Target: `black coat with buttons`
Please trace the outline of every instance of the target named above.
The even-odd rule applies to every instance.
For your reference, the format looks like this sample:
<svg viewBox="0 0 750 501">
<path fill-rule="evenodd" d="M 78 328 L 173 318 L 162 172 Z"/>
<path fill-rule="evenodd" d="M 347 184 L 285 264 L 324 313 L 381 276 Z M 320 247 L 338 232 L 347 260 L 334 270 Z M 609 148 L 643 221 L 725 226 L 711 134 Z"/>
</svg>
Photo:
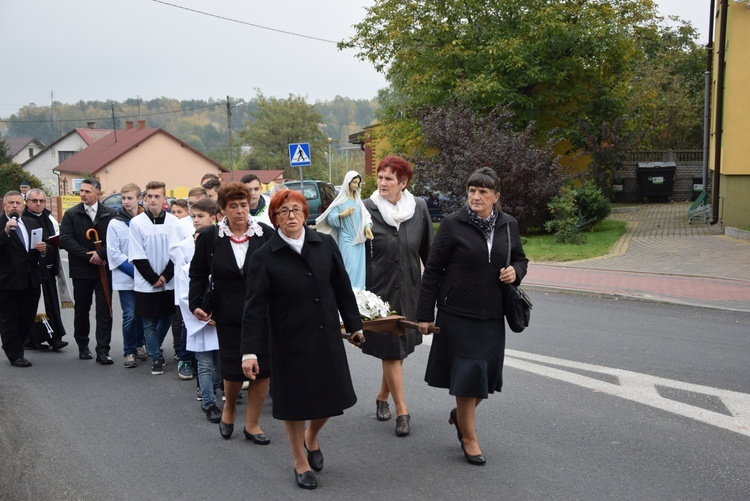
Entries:
<svg viewBox="0 0 750 501">
<path fill-rule="evenodd" d="M 347 332 L 355 332 L 363 327 L 350 282 L 338 246 L 331 236 L 306 228 L 302 254 L 296 253 L 276 232 L 266 244 L 252 255 L 249 265 L 249 276 L 242 329 L 242 354 L 257 353 L 263 346 L 264 325 L 270 324 L 270 343 L 271 375 L 273 387 L 273 417 L 282 420 L 302 420 L 322 418 L 338 415 L 356 403 L 356 396 L 352 383 L 344 343 L 341 337 L 339 311 Z"/>
<path fill-rule="evenodd" d="M 366 288 L 388 302 L 392 310 L 410 320 L 414 320 L 421 280 L 422 264 L 426 263 L 433 240 L 434 232 L 430 215 L 425 201 L 417 197 L 415 211 L 411 218 L 401 223 L 398 229 L 386 223 L 376 204 L 370 198 L 363 202 L 373 220 L 372 230 L 374 238 L 366 243 Z M 396 336 L 387 333 L 370 335 L 362 349 L 364 353 L 383 359 L 404 359 L 413 351 L 415 346 L 422 343 L 422 335 L 415 330 L 409 329 L 404 336 Z"/>
</svg>

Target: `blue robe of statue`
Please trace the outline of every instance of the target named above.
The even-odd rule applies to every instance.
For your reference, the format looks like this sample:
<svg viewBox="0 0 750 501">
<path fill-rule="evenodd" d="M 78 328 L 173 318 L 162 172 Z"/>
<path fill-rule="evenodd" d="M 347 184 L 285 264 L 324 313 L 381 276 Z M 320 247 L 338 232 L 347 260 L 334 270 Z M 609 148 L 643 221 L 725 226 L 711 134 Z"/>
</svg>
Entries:
<svg viewBox="0 0 750 501">
<path fill-rule="evenodd" d="M 360 220 L 362 216 L 360 207 L 354 199 L 349 199 L 344 202 L 332 208 L 327 216 L 327 222 L 330 226 L 338 229 L 338 243 L 344 262 L 347 271 L 353 288 L 364 290 L 366 285 L 365 274 L 366 267 L 365 260 L 365 247 L 364 243 L 355 243 L 355 238 L 360 224 Z M 339 213 L 350 207 L 354 208 L 354 213 L 347 217 L 343 218 L 339 218 Z"/>
</svg>

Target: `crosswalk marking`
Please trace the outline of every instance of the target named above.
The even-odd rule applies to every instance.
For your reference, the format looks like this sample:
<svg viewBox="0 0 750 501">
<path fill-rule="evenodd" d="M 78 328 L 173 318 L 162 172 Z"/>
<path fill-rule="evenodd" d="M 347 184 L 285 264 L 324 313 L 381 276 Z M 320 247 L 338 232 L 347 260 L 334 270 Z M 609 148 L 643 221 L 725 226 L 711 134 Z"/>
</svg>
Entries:
<svg viewBox="0 0 750 501">
<path fill-rule="evenodd" d="M 696 420 L 746 436 L 750 436 L 750 394 L 742 393 L 689 383 L 618 369 L 572 361 L 507 349 L 504 365 L 559 380 L 626 399 Z M 686 391 L 718 398 L 730 412 L 730 416 L 660 396 L 656 386 Z M 620 384 L 615 384 L 567 370 L 564 368 L 587 371 L 616 377 Z"/>
</svg>

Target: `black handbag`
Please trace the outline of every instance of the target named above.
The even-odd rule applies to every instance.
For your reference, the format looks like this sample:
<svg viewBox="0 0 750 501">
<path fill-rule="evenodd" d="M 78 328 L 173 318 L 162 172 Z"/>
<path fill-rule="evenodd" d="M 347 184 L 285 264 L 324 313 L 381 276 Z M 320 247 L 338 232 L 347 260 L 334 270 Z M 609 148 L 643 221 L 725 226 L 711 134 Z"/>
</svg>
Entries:
<svg viewBox="0 0 750 501">
<path fill-rule="evenodd" d="M 209 316 L 213 311 L 215 299 L 215 295 L 213 275 L 213 269 L 214 253 L 218 238 L 218 227 L 216 230 L 216 236 L 213 249 L 210 255 L 211 263 L 211 272 L 210 274 L 202 296 L 201 309 Z"/>
<path fill-rule="evenodd" d="M 533 306 L 529 297 L 521 287 L 510 284 L 504 284 L 503 293 L 503 310 L 508 325 L 513 332 L 519 333 L 529 326 L 531 310 Z M 510 265 L 511 249 L 510 224 L 506 224 L 506 228 L 508 243 L 508 252 L 506 262 L 506 268 Z"/>
</svg>

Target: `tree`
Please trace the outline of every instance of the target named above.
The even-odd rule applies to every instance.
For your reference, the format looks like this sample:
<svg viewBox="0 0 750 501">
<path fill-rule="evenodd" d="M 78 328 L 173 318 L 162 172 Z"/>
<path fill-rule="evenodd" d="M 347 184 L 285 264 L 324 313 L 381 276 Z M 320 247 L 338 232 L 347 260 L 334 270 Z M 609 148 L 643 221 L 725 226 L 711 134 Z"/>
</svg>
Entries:
<svg viewBox="0 0 750 501">
<path fill-rule="evenodd" d="M 42 182 L 35 176 L 23 170 L 19 164 L 7 162 L 9 163 L 0 163 L 0 197 L 11 190 L 19 190 L 20 183 L 27 180 L 32 188 L 42 188 Z M 2 145 L 0 142 L 0 149 Z"/>
<path fill-rule="evenodd" d="M 13 161 L 8 152 L 9 145 L 0 137 L 0 165 L 8 164 Z"/>
<path fill-rule="evenodd" d="M 411 105 L 438 104 L 455 95 L 463 96 L 484 112 L 501 103 L 509 103 L 515 126 L 520 130 L 536 120 L 541 137 L 554 128 L 575 124 L 580 113 L 606 109 L 600 102 L 620 98 L 632 72 L 632 61 L 638 50 L 633 30 L 655 18 L 655 9 L 652 0 L 564 0 L 553 2 L 542 0 L 468 0 L 461 2 L 380 0 L 367 10 L 366 18 L 355 26 L 356 36 L 340 44 L 340 48 L 356 48 L 360 59 L 371 61 L 377 70 L 384 73 L 396 91 L 408 96 Z"/>
<path fill-rule="evenodd" d="M 318 125 L 323 119 L 315 110 L 314 106 L 307 104 L 303 97 L 290 95 L 287 99 L 268 98 L 259 92 L 256 98 L 257 110 L 251 111 L 251 120 L 246 122 L 246 128 L 238 134 L 238 140 L 252 149 L 250 155 L 255 163 L 262 165 L 264 169 L 284 169 L 286 178 L 299 178 L 298 170 L 289 166 L 288 144 L 304 142 L 310 143 L 312 167 L 304 167 L 303 177 L 310 179 L 320 179 L 327 178 L 327 164 L 325 158 L 328 149 L 327 138 Z"/>
<path fill-rule="evenodd" d="M 697 44 L 697 31 L 688 23 L 682 22 L 675 26 L 658 26 L 652 30 L 644 31 L 640 39 L 640 46 L 643 52 L 642 62 L 637 67 L 631 86 L 627 107 L 627 116 L 634 129 L 638 130 L 642 138 L 640 145 L 641 149 L 653 150 L 702 149 L 703 137 L 703 125 L 705 49 Z"/>
<path fill-rule="evenodd" d="M 550 132 L 585 151 L 584 134 L 622 120 L 621 132 L 643 136 L 643 131 L 652 130 L 644 144 L 674 147 L 691 143 L 702 123 L 694 105 L 702 101 L 702 72 L 695 30 L 686 22 L 676 29 L 665 26 L 652 0 L 466 0 L 462 2 L 376 0 L 361 23 L 355 25 L 355 35 L 339 44 L 339 48 L 354 48 L 359 58 L 370 62 L 390 81 L 391 91 L 381 94 L 382 117 L 388 136 L 402 142 L 398 147 L 407 151 L 417 122 L 407 111 L 426 104 L 438 106 L 457 95 L 471 103 L 479 111 L 484 113 L 504 102 L 512 112 L 515 130 L 523 130 L 534 121 L 538 139 L 543 141 Z M 587 123 L 587 132 L 577 128 Z"/>
<path fill-rule="evenodd" d="M 430 194 L 437 192 L 447 195 L 448 202 L 443 202 L 443 209 L 454 210 L 463 205 L 466 193 L 465 183 L 471 173 L 479 167 L 492 167 L 501 179 L 501 203 L 505 211 L 517 218 L 521 227 L 541 229 L 549 214 L 547 204 L 559 191 L 565 180 L 564 172 L 556 160 L 552 160 L 552 142 L 546 141 L 542 147 L 535 145 L 535 135 L 532 124 L 521 132 L 514 131 L 512 126 L 513 116 L 507 107 L 498 106 L 486 114 L 480 114 L 467 102 L 456 98 L 439 107 L 428 104 L 417 112 L 423 140 L 424 150 L 415 160 L 415 178 L 417 190 Z"/>
</svg>

